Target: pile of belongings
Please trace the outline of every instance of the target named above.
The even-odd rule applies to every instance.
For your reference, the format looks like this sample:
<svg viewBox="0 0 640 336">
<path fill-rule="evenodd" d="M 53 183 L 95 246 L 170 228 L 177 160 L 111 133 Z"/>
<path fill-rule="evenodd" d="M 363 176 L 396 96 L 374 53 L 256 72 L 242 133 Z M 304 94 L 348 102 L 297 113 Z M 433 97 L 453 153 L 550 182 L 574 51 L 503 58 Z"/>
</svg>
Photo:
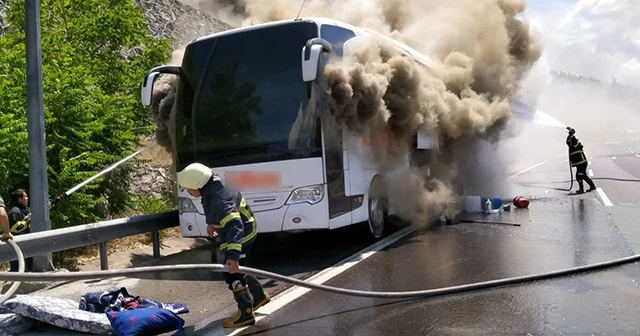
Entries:
<svg viewBox="0 0 640 336">
<path fill-rule="evenodd" d="M 47 324 L 62 328 L 86 333 L 102 335 L 158 335 L 163 333 L 183 330 L 184 320 L 177 315 L 190 312 L 185 304 L 177 303 L 168 304 L 132 295 L 124 288 L 112 289 L 103 292 L 87 293 L 82 296 L 80 302 L 72 300 L 59 298 L 24 295 L 14 295 L 0 307 L 0 336 L 8 336 L 19 335 L 43 324 Z"/>
</svg>

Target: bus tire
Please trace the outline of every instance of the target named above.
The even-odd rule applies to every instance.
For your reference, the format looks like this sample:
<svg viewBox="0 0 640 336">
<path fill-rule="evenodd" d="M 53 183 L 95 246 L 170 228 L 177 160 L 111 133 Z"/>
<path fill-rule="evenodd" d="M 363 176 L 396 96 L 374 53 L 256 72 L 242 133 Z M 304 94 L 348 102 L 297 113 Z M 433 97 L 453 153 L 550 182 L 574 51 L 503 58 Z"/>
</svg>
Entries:
<svg viewBox="0 0 640 336">
<path fill-rule="evenodd" d="M 368 219 L 364 224 L 369 238 L 374 241 L 380 239 L 383 235 L 385 231 L 385 226 L 388 216 L 388 200 L 382 180 L 378 175 L 372 181 L 369 189 L 368 204 Z"/>
</svg>

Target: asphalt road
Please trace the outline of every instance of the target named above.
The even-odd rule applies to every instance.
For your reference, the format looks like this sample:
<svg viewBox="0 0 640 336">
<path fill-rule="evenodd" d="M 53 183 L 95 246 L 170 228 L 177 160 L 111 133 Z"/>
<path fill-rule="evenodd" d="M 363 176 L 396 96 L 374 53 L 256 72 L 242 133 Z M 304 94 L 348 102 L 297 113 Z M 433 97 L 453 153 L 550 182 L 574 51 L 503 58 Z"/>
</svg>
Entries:
<svg viewBox="0 0 640 336">
<path fill-rule="evenodd" d="M 636 225 L 640 212 L 640 183 L 595 179 L 600 191 L 581 195 L 567 195 L 568 181 L 568 161 L 560 157 L 513 177 L 514 184 L 522 194 L 531 199 L 531 208 L 494 215 L 469 218 L 521 224 L 520 226 L 468 223 L 420 230 L 388 247 L 325 283 L 332 286 L 373 291 L 405 291 L 437 288 L 549 271 L 604 261 L 640 253 L 640 228 Z M 640 268 L 637 263 L 606 270 L 553 279 L 426 299 L 396 300 L 360 298 L 313 291 L 262 317 L 256 325 L 235 333 L 241 335 L 517 335 L 561 334 L 578 335 L 611 334 L 629 335 L 640 333 L 640 288 Z M 630 179 L 640 179 L 640 159 L 635 154 L 631 142 L 610 145 L 603 144 L 586 149 L 591 158 L 590 168 L 594 177 L 608 177 Z"/>
</svg>

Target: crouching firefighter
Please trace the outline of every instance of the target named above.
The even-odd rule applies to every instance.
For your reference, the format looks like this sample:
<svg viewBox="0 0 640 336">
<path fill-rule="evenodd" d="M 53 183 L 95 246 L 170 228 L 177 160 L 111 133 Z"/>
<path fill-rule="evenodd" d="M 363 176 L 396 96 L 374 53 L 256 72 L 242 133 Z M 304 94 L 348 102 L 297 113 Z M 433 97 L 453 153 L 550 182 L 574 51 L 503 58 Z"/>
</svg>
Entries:
<svg viewBox="0 0 640 336">
<path fill-rule="evenodd" d="M 586 181 L 590 187 L 587 191 L 588 193 L 597 189 L 594 183 L 586 173 L 588 161 L 584 153 L 583 146 L 579 140 L 575 137 L 575 129 L 568 127 L 566 128 L 569 132 L 566 141 L 569 151 L 569 158 L 572 166 L 576 168 L 576 179 L 579 185 L 579 189 L 576 193 L 580 194 L 584 193 L 583 181 Z"/>
<path fill-rule="evenodd" d="M 255 324 L 255 318 L 254 311 L 271 300 L 256 277 L 237 273 L 239 265 L 246 266 L 250 257 L 251 249 L 257 235 L 257 224 L 252 211 L 240 192 L 231 189 L 223 185 L 220 179 L 214 175 L 211 169 L 199 163 L 193 163 L 177 174 L 178 184 L 187 189 L 188 193 L 194 197 L 200 197 L 205 214 L 208 234 L 211 238 L 219 236 L 223 242 L 219 248 L 225 253 L 225 262 L 228 267 L 228 273 L 224 272 L 225 280 L 233 294 L 238 307 L 238 311 L 235 316 L 225 319 L 223 324 L 225 328 L 233 328 Z"/>
</svg>

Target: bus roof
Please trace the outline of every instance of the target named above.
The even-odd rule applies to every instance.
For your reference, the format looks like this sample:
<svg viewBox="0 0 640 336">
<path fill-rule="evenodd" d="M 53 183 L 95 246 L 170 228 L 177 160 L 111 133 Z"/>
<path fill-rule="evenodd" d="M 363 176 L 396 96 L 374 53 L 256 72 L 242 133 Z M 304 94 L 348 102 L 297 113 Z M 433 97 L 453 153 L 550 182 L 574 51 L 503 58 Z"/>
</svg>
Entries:
<svg viewBox="0 0 640 336">
<path fill-rule="evenodd" d="M 305 18 L 281 20 L 244 27 L 237 28 L 201 37 L 193 40 L 192 43 L 216 37 L 234 34 L 242 32 L 271 27 L 294 22 L 311 22 L 315 23 L 319 26 L 326 25 L 336 26 L 351 30 L 357 35 L 368 35 L 387 42 L 394 45 L 412 57 L 416 61 L 428 68 L 433 69 L 436 63 L 430 58 L 407 45 L 370 29 L 357 27 L 334 19 L 319 17 L 305 17 Z"/>
</svg>

